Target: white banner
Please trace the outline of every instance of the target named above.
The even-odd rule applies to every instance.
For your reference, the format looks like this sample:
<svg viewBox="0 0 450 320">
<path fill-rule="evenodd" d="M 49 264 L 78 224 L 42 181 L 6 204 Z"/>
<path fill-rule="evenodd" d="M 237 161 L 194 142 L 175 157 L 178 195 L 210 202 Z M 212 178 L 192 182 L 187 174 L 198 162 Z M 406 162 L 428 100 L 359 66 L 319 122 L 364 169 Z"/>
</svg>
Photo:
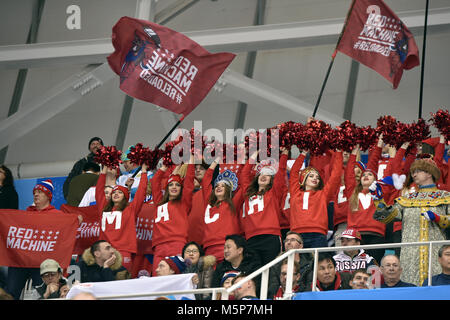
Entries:
<svg viewBox="0 0 450 320">
<path fill-rule="evenodd" d="M 195 289 L 191 279 L 196 274 L 192 273 L 187 274 L 182 274 L 166 276 L 150 277 L 143 277 L 136 279 L 111 281 L 105 282 L 97 282 L 81 283 L 73 286 L 67 295 L 67 299 L 71 299 L 80 293 L 85 292 L 91 293 L 96 297 L 100 297 L 146 293 L 170 291 L 189 290 Z M 165 295 L 170 299 L 174 299 L 179 300 L 183 298 L 188 299 L 195 300 L 194 294 L 184 294 L 182 295 Z M 141 296 L 143 297 L 123 298 L 114 298 L 118 300 L 153 300 L 161 296 Z"/>
</svg>

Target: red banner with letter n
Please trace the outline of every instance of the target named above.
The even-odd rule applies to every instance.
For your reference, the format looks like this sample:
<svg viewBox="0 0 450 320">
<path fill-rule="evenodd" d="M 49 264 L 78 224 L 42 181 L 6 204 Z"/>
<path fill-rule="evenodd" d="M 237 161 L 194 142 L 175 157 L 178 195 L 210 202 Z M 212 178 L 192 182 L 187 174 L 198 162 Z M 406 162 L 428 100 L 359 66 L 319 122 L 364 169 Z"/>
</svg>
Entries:
<svg viewBox="0 0 450 320">
<path fill-rule="evenodd" d="M 154 104 L 178 114 L 188 115 L 206 96 L 218 79 L 235 57 L 233 53 L 211 53 L 194 41 L 182 34 L 163 26 L 143 20 L 127 17 L 123 17 L 113 26 L 112 41 L 115 51 L 107 58 L 110 66 L 114 72 L 120 76 L 120 89 L 130 96 Z"/>
<path fill-rule="evenodd" d="M 377 72 L 392 83 L 394 89 L 396 89 L 402 77 L 403 70 L 412 69 L 420 64 L 418 49 L 412 34 L 409 30 L 392 10 L 381 0 L 354 0 L 351 8 L 339 43 L 336 49 L 341 52 L 347 55 Z"/>
<path fill-rule="evenodd" d="M 74 213 L 83 217 L 83 221 L 77 228 L 75 245 L 73 250 L 73 254 L 82 255 L 84 251 L 88 248 L 95 242 L 99 240 L 100 228 L 100 223 L 101 217 L 97 205 L 90 206 L 84 207 L 76 207 L 70 206 L 66 204 L 61 204 L 60 210 L 67 213 Z"/>
<path fill-rule="evenodd" d="M 48 213 L 32 213 L 21 210 L 4 209 L 0 211 L 0 265 L 14 267 L 35 268 L 39 268 L 41 263 L 46 259 L 53 259 L 57 261 L 62 268 L 67 268 L 70 262 L 75 240 L 76 231 L 78 226 L 78 220 L 77 215 Z"/>
</svg>

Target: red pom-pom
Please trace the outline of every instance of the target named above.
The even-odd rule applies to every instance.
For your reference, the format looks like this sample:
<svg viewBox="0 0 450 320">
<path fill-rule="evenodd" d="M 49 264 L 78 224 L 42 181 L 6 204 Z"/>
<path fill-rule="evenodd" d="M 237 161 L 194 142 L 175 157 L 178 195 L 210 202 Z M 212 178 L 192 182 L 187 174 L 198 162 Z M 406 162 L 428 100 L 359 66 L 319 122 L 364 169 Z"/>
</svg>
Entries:
<svg viewBox="0 0 450 320">
<path fill-rule="evenodd" d="M 445 137 L 446 141 L 450 141 L 450 115 L 448 110 L 444 110 L 440 109 L 435 114 L 431 113 L 432 118 L 429 120 L 433 125 L 436 129 L 438 129 L 439 133 Z"/>
<path fill-rule="evenodd" d="M 302 134 L 304 139 L 309 151 L 311 155 L 322 155 L 326 150 L 330 148 L 330 144 L 332 137 L 332 129 L 330 125 L 321 120 L 312 120 L 305 125 L 304 130 Z"/>
<path fill-rule="evenodd" d="M 357 145 L 358 143 L 361 151 L 366 151 L 376 144 L 378 137 L 378 133 L 376 129 L 371 127 L 372 126 L 368 126 L 366 127 L 358 127 L 357 130 L 356 136 L 357 136 L 356 141 Z"/>
<path fill-rule="evenodd" d="M 394 117 L 388 115 L 381 117 L 377 120 L 377 128 L 376 128 L 378 135 L 382 134 L 383 136 L 383 142 L 390 145 L 395 146 L 398 141 L 398 133 L 397 129 L 400 127 L 398 122 L 395 117 Z"/>
<path fill-rule="evenodd" d="M 99 149 L 94 157 L 94 161 L 99 164 L 103 165 L 110 168 L 115 168 L 119 167 L 120 163 L 122 162 L 121 159 L 122 151 L 118 150 L 115 146 L 103 146 L 100 150 Z"/>
<path fill-rule="evenodd" d="M 162 154 L 161 150 L 157 149 L 153 150 L 147 147 L 143 147 L 142 143 L 137 143 L 136 145 L 130 148 L 130 152 L 128 155 L 128 157 L 132 163 L 138 164 L 140 167 L 144 164 L 148 165 L 149 171 L 155 169 L 160 158 Z"/>
<path fill-rule="evenodd" d="M 201 159 L 203 156 L 203 150 L 205 147 L 207 138 L 203 136 L 202 135 L 200 131 L 195 131 L 193 127 L 190 132 L 191 140 L 191 152 L 194 156 L 195 159 Z"/>
<path fill-rule="evenodd" d="M 330 149 L 336 149 L 344 151 L 351 152 L 355 146 L 357 142 L 357 126 L 348 120 L 346 120 L 340 125 L 336 128 L 331 130 L 330 137 Z"/>
<path fill-rule="evenodd" d="M 408 125 L 408 140 L 406 140 L 412 143 L 410 144 L 415 144 L 423 141 L 429 138 L 431 134 L 429 126 L 424 119 L 418 119 L 418 121 Z M 401 145 L 397 147 L 399 148 Z"/>
</svg>

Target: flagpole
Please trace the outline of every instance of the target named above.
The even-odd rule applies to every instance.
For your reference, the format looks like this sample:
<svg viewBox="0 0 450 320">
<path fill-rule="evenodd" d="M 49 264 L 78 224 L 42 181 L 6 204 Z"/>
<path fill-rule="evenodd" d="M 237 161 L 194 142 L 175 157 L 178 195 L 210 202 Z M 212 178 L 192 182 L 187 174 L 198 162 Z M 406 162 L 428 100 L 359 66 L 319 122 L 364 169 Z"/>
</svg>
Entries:
<svg viewBox="0 0 450 320">
<path fill-rule="evenodd" d="M 427 26 L 428 16 L 429 0 L 426 0 L 425 17 L 423 39 L 422 57 L 421 72 L 420 90 L 419 103 L 419 109 L 418 118 L 421 119 L 422 117 L 423 96 L 424 76 L 425 56 L 426 46 Z"/>
<path fill-rule="evenodd" d="M 318 99 L 315 106 L 312 117 L 314 118 L 316 114 L 317 110 L 321 100 L 324 89 L 328 80 L 329 75 L 335 59 L 335 57 L 337 53 L 337 49 L 336 48 L 333 54 L 324 80 L 319 94 Z"/>
<path fill-rule="evenodd" d="M 324 89 L 328 80 L 329 75 L 334 62 L 335 58 L 337 54 L 337 48 L 342 38 L 344 32 L 347 25 L 348 20 L 355 4 L 356 0 L 352 0 L 352 3 L 348 12 L 341 32 L 334 51 L 332 55 L 332 58 L 328 67 L 328 69 L 319 94 L 318 99 L 315 106 L 312 117 L 315 117 L 322 97 Z"/>
<path fill-rule="evenodd" d="M 173 126 L 166 135 L 158 144 L 155 148 L 154 150 L 156 150 L 160 148 L 161 146 L 165 141 L 172 133 L 184 119 L 185 118 L 184 114 Z M 138 173 L 141 169 L 141 167 L 140 165 L 132 176 L 133 179 Z"/>
</svg>

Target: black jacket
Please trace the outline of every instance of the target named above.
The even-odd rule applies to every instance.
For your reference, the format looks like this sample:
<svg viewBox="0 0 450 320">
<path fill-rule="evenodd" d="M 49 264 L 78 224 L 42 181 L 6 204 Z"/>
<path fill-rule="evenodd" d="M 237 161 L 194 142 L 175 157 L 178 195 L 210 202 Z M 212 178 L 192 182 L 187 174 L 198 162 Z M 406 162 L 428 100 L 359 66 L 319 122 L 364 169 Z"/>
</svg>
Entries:
<svg viewBox="0 0 450 320">
<path fill-rule="evenodd" d="M 87 156 L 77 161 L 74 165 L 71 171 L 67 177 L 63 185 L 63 194 L 65 199 L 67 200 L 67 198 L 69 190 L 69 186 L 72 179 L 76 176 L 81 174 L 83 170 L 84 166 L 87 162 L 95 162 L 94 159 L 95 155 L 93 153 L 89 153 Z"/>
<path fill-rule="evenodd" d="M 248 275 L 258 269 L 262 266 L 255 254 L 254 255 L 251 251 L 247 251 L 241 264 L 236 269 L 232 267 L 231 263 L 225 260 L 217 265 L 216 269 L 213 275 L 211 286 L 213 288 L 221 287 L 220 283 L 224 274 L 228 271 L 238 271 L 244 273 Z M 257 285 L 258 287 L 258 282 Z"/>
<path fill-rule="evenodd" d="M 81 274 L 81 283 L 88 282 L 100 282 L 118 280 L 122 280 L 129 279 L 130 275 L 126 268 L 122 266 L 122 258 L 119 252 L 116 251 L 116 260 L 114 264 L 109 268 L 104 268 L 96 263 L 94 257 L 91 253 L 88 247 L 84 252 L 81 258 L 77 264 L 79 266 Z"/>
<path fill-rule="evenodd" d="M 14 187 L 15 186 L 0 186 L 0 209 L 18 209 L 19 204 L 18 201 L 18 195 Z"/>
</svg>

